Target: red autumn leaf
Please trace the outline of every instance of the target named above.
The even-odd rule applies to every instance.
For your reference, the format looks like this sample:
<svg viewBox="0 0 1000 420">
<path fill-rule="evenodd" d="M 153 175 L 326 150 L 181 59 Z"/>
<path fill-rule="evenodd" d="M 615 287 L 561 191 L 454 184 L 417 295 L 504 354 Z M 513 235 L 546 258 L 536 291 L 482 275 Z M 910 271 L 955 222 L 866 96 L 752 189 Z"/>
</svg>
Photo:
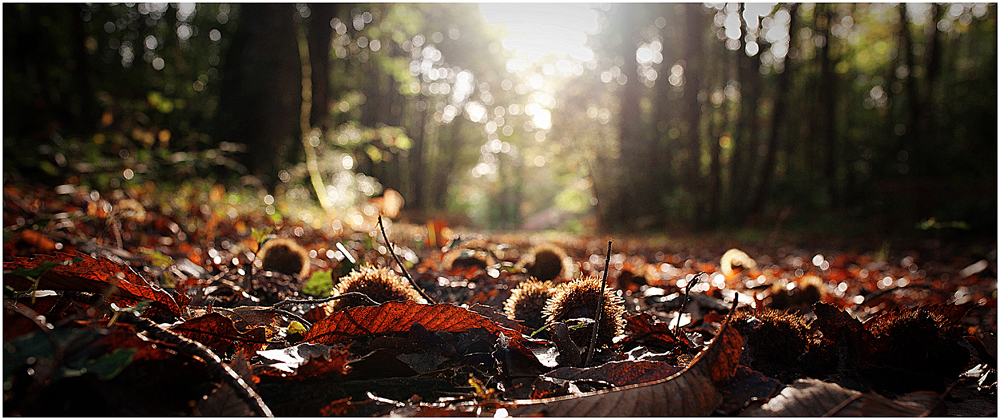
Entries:
<svg viewBox="0 0 1000 420">
<path fill-rule="evenodd" d="M 679 345 L 689 348 L 693 347 L 684 334 L 681 334 L 675 338 L 670 324 L 660 322 L 648 313 L 640 313 L 626 319 L 626 324 L 625 331 L 627 335 L 627 343 L 640 342 L 669 349 Z"/>
<path fill-rule="evenodd" d="M 355 337 L 376 334 L 409 331 L 413 323 L 419 323 L 428 331 L 460 332 L 475 328 L 483 328 L 494 334 L 502 334 L 507 337 L 509 345 L 526 355 L 532 356 L 532 352 L 527 346 L 529 341 L 518 332 L 501 326 L 477 313 L 451 304 L 441 304 L 429 305 L 406 301 L 402 302 L 387 302 L 377 306 L 356 307 L 336 312 L 314 324 L 302 341 L 330 345 L 350 341 Z"/>
<path fill-rule="evenodd" d="M 235 328 L 233 321 L 219 313 L 212 313 L 188 320 L 170 328 L 174 331 L 186 337 L 200 342 L 217 353 L 222 354 L 235 343 L 238 348 L 252 354 L 261 348 L 266 344 L 264 328 L 258 327 L 242 333 Z"/>
<path fill-rule="evenodd" d="M 164 360 L 176 356 L 176 354 L 166 349 L 169 347 L 162 345 L 156 346 L 153 341 L 145 340 L 139 337 L 133 326 L 126 324 L 116 324 L 106 336 L 101 339 L 101 345 L 107 346 L 107 352 L 110 353 L 118 349 L 136 349 L 137 351 L 132 358 L 133 361 L 145 360 L 150 361 Z"/>
<path fill-rule="evenodd" d="M 132 301 L 152 300 L 155 308 L 178 316 L 181 308 L 187 305 L 189 298 L 185 295 L 169 293 L 154 283 L 148 282 L 129 267 L 122 266 L 104 257 L 94 258 L 82 253 L 64 253 L 58 252 L 51 255 L 38 255 L 34 257 L 17 257 L 12 261 L 4 261 L 4 272 L 20 269 L 30 269 L 40 266 L 44 261 L 59 262 L 81 257 L 82 262 L 58 266 L 46 272 L 39 279 L 38 290 L 58 290 L 103 293 L 113 286 L 117 287 L 112 296 Z M 18 290 L 26 290 L 32 287 L 34 281 L 22 276 L 10 274 L 5 276 L 5 285 Z"/>
</svg>

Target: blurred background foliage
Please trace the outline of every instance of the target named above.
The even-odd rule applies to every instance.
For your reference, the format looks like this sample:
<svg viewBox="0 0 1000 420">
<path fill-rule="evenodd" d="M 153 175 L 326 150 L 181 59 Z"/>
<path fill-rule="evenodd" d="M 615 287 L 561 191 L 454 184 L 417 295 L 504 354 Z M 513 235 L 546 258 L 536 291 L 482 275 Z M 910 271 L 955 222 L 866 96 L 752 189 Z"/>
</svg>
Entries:
<svg viewBox="0 0 1000 420">
<path fill-rule="evenodd" d="M 509 47 L 504 26 L 488 22 L 476 4 L 4 4 L 4 183 L 82 184 L 103 191 L 151 182 L 164 191 L 178 191 L 182 184 L 223 186 L 276 217 L 282 215 L 318 224 L 323 220 L 306 161 L 311 149 L 338 223 L 364 224 L 368 199 L 391 187 L 406 199 L 403 220 L 447 219 L 450 224 L 492 229 L 555 229 L 575 231 L 676 232 L 785 226 L 847 234 L 916 232 L 932 218 L 972 233 L 995 235 L 997 207 L 997 4 L 601 4 L 583 8 L 595 23 L 585 41 L 591 55 L 552 54 L 528 57 Z M 303 74 L 309 74 L 308 92 L 303 91 Z"/>
</svg>

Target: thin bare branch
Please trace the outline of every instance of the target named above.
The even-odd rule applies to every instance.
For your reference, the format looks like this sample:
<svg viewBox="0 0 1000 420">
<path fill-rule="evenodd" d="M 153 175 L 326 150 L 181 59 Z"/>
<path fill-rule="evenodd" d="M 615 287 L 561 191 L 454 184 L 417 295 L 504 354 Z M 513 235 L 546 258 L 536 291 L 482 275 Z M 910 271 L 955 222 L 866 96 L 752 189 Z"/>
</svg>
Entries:
<svg viewBox="0 0 1000 420">
<path fill-rule="evenodd" d="M 378 217 L 378 222 L 380 230 L 390 253 L 402 271 L 404 275 L 417 292 L 430 304 L 435 304 L 435 302 L 418 286 L 397 256 L 391 243 L 388 239 L 383 223 L 381 213 Z"/>
<path fill-rule="evenodd" d="M 612 249 L 612 242 L 610 239 L 608 243 L 608 248 L 606 256 L 605 266 L 600 289 L 598 293 L 598 299 L 597 310 L 595 318 L 595 322 L 589 346 L 588 345 L 586 360 L 584 364 L 584 367 L 590 366 L 597 341 L 604 305 L 604 292 L 606 287 L 610 261 L 610 257 Z"/>
</svg>

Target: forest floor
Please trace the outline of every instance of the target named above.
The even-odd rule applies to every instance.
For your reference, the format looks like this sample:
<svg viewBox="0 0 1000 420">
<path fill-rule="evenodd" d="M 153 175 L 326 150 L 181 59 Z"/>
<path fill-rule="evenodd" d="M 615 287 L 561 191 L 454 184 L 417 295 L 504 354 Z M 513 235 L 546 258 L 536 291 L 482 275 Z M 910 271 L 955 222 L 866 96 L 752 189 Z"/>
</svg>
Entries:
<svg viewBox="0 0 1000 420">
<path fill-rule="evenodd" d="M 173 201 L 141 188 L 107 194 L 67 185 L 54 188 L 4 185 L 4 415 L 151 416 L 184 415 L 374 416 L 523 415 L 541 414 L 561 416 L 828 415 L 996 415 L 997 275 L 996 238 L 923 237 L 897 238 L 824 238 L 775 230 L 742 241 L 723 233 L 681 237 L 589 236 L 550 232 L 474 232 L 433 222 L 422 225 L 386 222 L 387 245 L 376 219 L 365 220 L 363 231 L 338 223 L 297 223 L 229 205 L 225 193 L 212 190 Z M 347 307 L 327 298 L 348 273 L 366 272 L 366 264 L 392 270 L 372 275 L 399 294 L 387 299 L 377 288 L 359 289 L 382 305 Z M 306 268 L 298 269 L 294 244 L 262 256 L 259 247 L 281 248 L 271 237 L 288 238 L 304 249 Z M 571 281 L 590 277 L 605 280 L 610 291 L 597 311 L 599 284 Z M 530 293 L 531 277 L 553 280 Z M 505 307 L 518 308 L 514 320 L 505 315 Z"/>
</svg>

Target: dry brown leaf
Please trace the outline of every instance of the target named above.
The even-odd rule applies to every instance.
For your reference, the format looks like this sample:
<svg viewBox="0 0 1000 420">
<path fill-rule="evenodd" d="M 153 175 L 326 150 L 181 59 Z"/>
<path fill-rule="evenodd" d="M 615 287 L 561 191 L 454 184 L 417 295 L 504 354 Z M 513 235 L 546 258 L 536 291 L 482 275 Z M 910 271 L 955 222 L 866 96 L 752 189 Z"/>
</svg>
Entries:
<svg viewBox="0 0 1000 420">
<path fill-rule="evenodd" d="M 619 388 L 592 392 L 577 396 L 567 396 L 534 400 L 518 400 L 504 407 L 511 416 L 545 415 L 550 416 L 605 416 L 622 417 L 645 416 L 705 416 L 711 414 L 723 399 L 715 386 L 734 374 L 742 347 L 742 339 L 737 331 L 726 322 L 711 345 L 705 350 L 683 371 L 662 380 Z"/>
<path fill-rule="evenodd" d="M 942 401 L 942 396 L 931 392 L 917 392 L 906 395 L 894 401 L 874 393 L 862 393 L 844 388 L 839 385 L 814 379 L 800 379 L 783 389 L 779 394 L 757 409 L 749 410 L 743 415 L 755 416 L 809 417 L 830 416 L 898 417 L 907 416 L 928 416 Z"/>
</svg>

